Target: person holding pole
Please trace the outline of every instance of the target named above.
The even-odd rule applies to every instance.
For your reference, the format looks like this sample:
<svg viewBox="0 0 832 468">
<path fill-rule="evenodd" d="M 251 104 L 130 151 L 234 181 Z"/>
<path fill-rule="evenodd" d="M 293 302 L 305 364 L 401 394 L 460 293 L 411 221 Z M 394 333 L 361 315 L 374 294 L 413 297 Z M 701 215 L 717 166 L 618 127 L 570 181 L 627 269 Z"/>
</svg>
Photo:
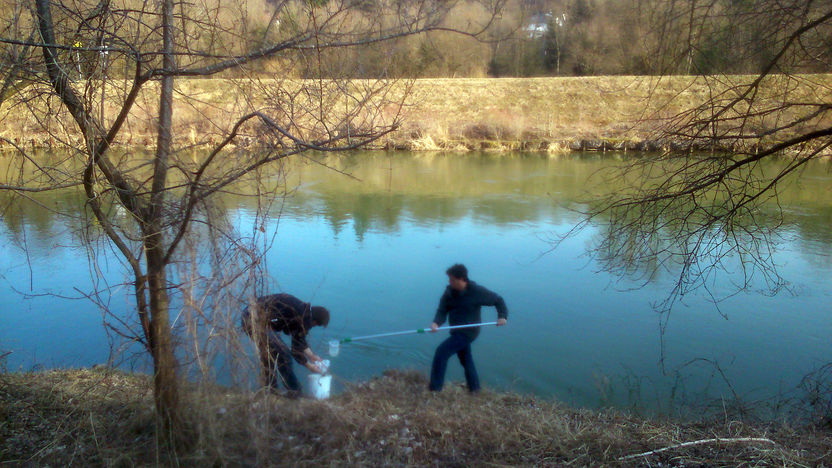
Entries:
<svg viewBox="0 0 832 468">
<path fill-rule="evenodd" d="M 451 326 L 481 323 L 481 306 L 495 306 L 498 316 L 497 326 L 506 325 L 508 312 L 505 302 L 501 296 L 474 282 L 469 280 L 467 269 L 463 264 L 456 264 L 447 269 L 448 285 L 440 299 L 438 308 L 430 328 L 435 333 L 447 318 Z M 465 327 L 451 330 L 449 337 L 437 347 L 432 363 L 429 387 L 430 391 L 440 391 L 443 386 L 448 361 L 453 354 L 457 355 L 463 368 L 469 392 L 476 393 L 480 391 L 480 382 L 472 356 L 471 345 L 480 332 L 479 327 Z"/>
<path fill-rule="evenodd" d="M 288 391 L 287 397 L 296 398 L 301 396 L 301 386 L 292 368 L 292 358 L 312 372 L 324 373 L 319 363 L 323 360 L 311 350 L 306 341 L 306 336 L 311 328 L 318 326 L 326 327 L 329 322 L 329 311 L 323 307 L 311 305 L 289 294 L 284 293 L 258 297 L 254 304 L 254 312 L 251 307 L 246 307 L 241 316 L 241 327 L 252 338 L 259 353 L 265 380 L 272 391 L 279 389 L 278 374 Z M 281 332 L 291 336 L 291 349 L 279 338 Z"/>
</svg>

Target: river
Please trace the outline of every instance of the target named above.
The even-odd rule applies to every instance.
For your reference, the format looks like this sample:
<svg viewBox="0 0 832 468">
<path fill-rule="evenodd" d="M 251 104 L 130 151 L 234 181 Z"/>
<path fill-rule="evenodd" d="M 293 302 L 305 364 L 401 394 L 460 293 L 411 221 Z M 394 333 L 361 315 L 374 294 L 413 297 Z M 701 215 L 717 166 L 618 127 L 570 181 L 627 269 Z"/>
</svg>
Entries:
<svg viewBox="0 0 832 468">
<path fill-rule="evenodd" d="M 660 316 L 652 306 L 666 297 L 674 281 L 672 271 L 644 283 L 611 276 L 585 251 L 599 233 L 592 224 L 553 249 L 552 239 L 568 231 L 581 219 L 577 212 L 592 194 L 618 188 L 592 186 L 592 176 L 623 158 L 599 153 L 553 157 L 534 154 L 419 154 L 375 152 L 326 158 L 327 166 L 301 158 L 287 167 L 288 195 L 273 205 L 271 221 L 263 226 L 270 244 L 264 267 L 266 292 L 287 292 L 332 310 L 330 327 L 311 331 L 309 344 L 324 357 L 332 339 L 428 327 L 447 281 L 444 270 L 457 261 L 467 265 L 471 279 L 501 294 L 509 307 L 508 326 L 485 328 L 474 345 L 474 355 L 484 387 L 532 394 L 582 407 L 615 406 L 673 414 L 739 401 L 751 405 L 799 397 L 800 379 L 832 360 L 832 175 L 826 162 L 813 163 L 800 174 L 799 182 L 782 188 L 779 199 L 786 216 L 773 258 L 789 287 L 774 295 L 759 293 L 756 286 L 722 301 L 716 309 L 705 290 L 689 295 L 667 316 Z M 75 192 L 61 192 L 10 208 L 5 200 L 0 235 L 0 352 L 9 352 L 0 364 L 8 370 L 85 366 L 110 362 L 125 368 L 146 369 L 146 357 L 102 324 L 115 316 L 135 325 L 132 299 L 123 264 L 103 240 L 87 249 L 79 239 L 79 219 L 56 216 L 58 211 L 81 214 Z M 343 344 L 331 363 L 337 390 L 397 368 L 428 372 L 433 351 L 445 333 L 408 335 Z M 250 198 L 226 196 L 224 212 L 237 232 L 252 232 L 261 221 Z M 241 364 L 219 358 L 211 362 L 221 383 L 231 367 L 239 371 Z M 239 340 L 247 354 L 242 374 L 254 375 L 256 367 L 246 338 Z M 460 365 L 452 358 L 448 377 L 453 385 L 463 381 Z M 732 273 L 724 273 L 714 293 L 728 293 Z M 88 296 L 91 291 L 112 316 L 106 315 Z M 496 320 L 494 308 L 483 309 L 484 320 Z M 214 310 L 233 321 L 236 310 Z M 100 270 L 94 282 L 93 265 Z"/>
</svg>

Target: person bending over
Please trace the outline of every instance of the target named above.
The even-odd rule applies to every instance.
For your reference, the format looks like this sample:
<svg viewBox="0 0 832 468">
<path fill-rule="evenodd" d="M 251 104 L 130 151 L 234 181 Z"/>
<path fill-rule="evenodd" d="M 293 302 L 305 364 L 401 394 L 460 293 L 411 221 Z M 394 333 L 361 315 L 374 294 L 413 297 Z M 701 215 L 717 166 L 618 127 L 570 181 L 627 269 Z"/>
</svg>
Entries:
<svg viewBox="0 0 832 468">
<path fill-rule="evenodd" d="M 322 359 L 311 350 L 305 338 L 312 327 L 319 326 L 327 327 L 331 315 L 325 307 L 313 306 L 289 294 L 282 293 L 258 297 L 253 307 L 246 307 L 241 316 L 241 324 L 244 331 L 254 342 L 260 358 L 265 381 L 272 391 L 278 391 L 280 379 L 288 391 L 287 396 L 294 398 L 300 397 L 302 388 L 293 370 L 292 358 L 312 372 L 323 373 L 318 364 Z M 291 350 L 280 338 L 281 332 L 291 336 Z"/>
</svg>

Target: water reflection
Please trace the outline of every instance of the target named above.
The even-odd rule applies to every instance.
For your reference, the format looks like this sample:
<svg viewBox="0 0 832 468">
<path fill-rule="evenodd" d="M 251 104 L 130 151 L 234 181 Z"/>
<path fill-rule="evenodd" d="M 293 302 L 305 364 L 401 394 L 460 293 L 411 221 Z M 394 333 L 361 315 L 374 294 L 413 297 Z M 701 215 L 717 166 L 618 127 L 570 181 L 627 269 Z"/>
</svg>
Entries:
<svg viewBox="0 0 832 468">
<path fill-rule="evenodd" d="M 355 236 L 360 237 L 369 230 L 396 232 L 404 219 L 425 226 L 451 222 L 468 217 L 494 225 L 519 225 L 545 217 L 555 224 L 573 223 L 580 218 L 573 210 L 596 195 L 618 191 L 624 188 L 598 176 L 620 162 L 597 153 L 569 157 L 552 158 L 546 155 L 456 154 L 355 153 L 345 156 L 316 156 L 287 163 L 285 184 L 290 195 L 282 207 L 284 214 L 299 219 L 322 215 L 337 234 L 350 221 L 354 221 Z M 786 208 L 789 224 L 799 231 L 799 238 L 832 246 L 832 191 L 830 184 L 829 163 L 817 162 L 806 168 L 799 184 L 793 184 L 778 192 L 778 202 Z M 30 225 L 40 238 L 48 239 L 68 226 L 61 218 L 68 214 L 75 225 L 86 218 L 80 190 L 69 189 L 25 198 L 12 197 L 7 193 L 0 193 L 1 219 L 10 233 L 20 234 L 24 225 Z M 228 209 L 256 210 L 256 199 L 225 194 L 222 201 Z M 778 164 L 772 163 L 769 171 L 775 171 Z"/>
<path fill-rule="evenodd" d="M 467 262 L 473 278 L 504 295 L 511 311 L 509 328 L 484 332 L 475 351 L 485 385 L 555 397 L 579 405 L 667 402 L 683 377 L 687 402 L 720 394 L 726 387 L 713 379 L 713 367 L 684 365 L 697 357 L 720 363 L 737 392 L 763 391 L 767 396 L 795 383 L 815 365 L 831 356 L 829 311 L 832 238 L 832 180 L 825 162 L 808 166 L 799 184 L 783 188 L 778 197 L 787 214 L 786 236 L 776 260 L 785 267 L 785 276 L 799 284 L 800 296 L 765 297 L 752 294 L 734 297 L 722 304 L 729 321 L 713 311 L 703 294 L 686 297 L 667 331 L 666 368 L 680 369 L 678 375 L 663 375 L 657 362 L 660 351 L 657 321 L 650 305 L 665 295 L 672 276 L 655 278 L 644 289 L 599 272 L 600 266 L 581 255 L 598 231 L 592 227 L 548 254 L 547 234 L 566 232 L 578 221 L 581 204 L 595 195 L 622 189 L 593 176 L 616 165 L 616 159 L 598 154 L 553 158 L 543 155 L 471 155 L 357 153 L 342 157 L 319 156 L 287 162 L 284 178 L 289 196 L 275 205 L 267 232 L 277 235 L 267 259 L 271 287 L 332 308 L 334 315 L 329 329 L 313 336 L 312 345 L 323 351 L 328 339 L 427 326 L 445 282 L 444 268 L 457 261 Z M 25 369 L 35 365 L 88 365 L 106 361 L 111 341 L 101 331 L 101 313 L 86 301 L 63 301 L 56 297 L 23 297 L 20 292 L 51 292 L 66 295 L 93 289 L 82 234 L 95 229 L 88 221 L 77 189 L 20 198 L 0 193 L 0 272 L 1 276 L 0 349 L 14 349 L 8 367 Z M 410 337 L 367 343 L 343 350 L 332 370 L 345 382 L 371 377 L 390 367 L 411 367 L 426 371 L 436 341 L 429 337 Z M 253 232 L 258 205 L 252 197 L 224 194 L 219 201 L 239 233 Z M 118 286 L 126 276 L 116 256 L 98 245 L 91 249 L 103 258 L 105 281 Z M 108 307 L 129 318 L 133 302 L 123 290 L 113 290 Z M 449 378 L 460 378 L 451 368 Z"/>
</svg>

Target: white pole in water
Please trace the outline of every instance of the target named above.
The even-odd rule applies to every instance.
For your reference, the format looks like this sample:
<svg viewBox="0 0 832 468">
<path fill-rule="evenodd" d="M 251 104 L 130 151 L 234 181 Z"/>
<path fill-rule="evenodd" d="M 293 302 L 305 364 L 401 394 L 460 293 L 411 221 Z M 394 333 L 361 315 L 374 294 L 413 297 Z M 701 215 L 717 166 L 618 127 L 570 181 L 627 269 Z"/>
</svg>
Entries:
<svg viewBox="0 0 832 468">
<path fill-rule="evenodd" d="M 425 329 L 419 329 L 385 333 L 354 337 L 349 337 L 338 340 L 331 340 L 329 343 L 329 354 L 333 357 L 337 356 L 339 352 L 340 344 L 363 340 L 385 337 L 409 334 L 431 332 L 430 328 Z M 437 328 L 437 331 L 444 330 L 448 330 L 464 328 L 470 328 L 482 326 L 494 325 L 498 322 L 485 322 L 483 323 L 469 324 L 450 326 L 446 326 Z"/>
</svg>

